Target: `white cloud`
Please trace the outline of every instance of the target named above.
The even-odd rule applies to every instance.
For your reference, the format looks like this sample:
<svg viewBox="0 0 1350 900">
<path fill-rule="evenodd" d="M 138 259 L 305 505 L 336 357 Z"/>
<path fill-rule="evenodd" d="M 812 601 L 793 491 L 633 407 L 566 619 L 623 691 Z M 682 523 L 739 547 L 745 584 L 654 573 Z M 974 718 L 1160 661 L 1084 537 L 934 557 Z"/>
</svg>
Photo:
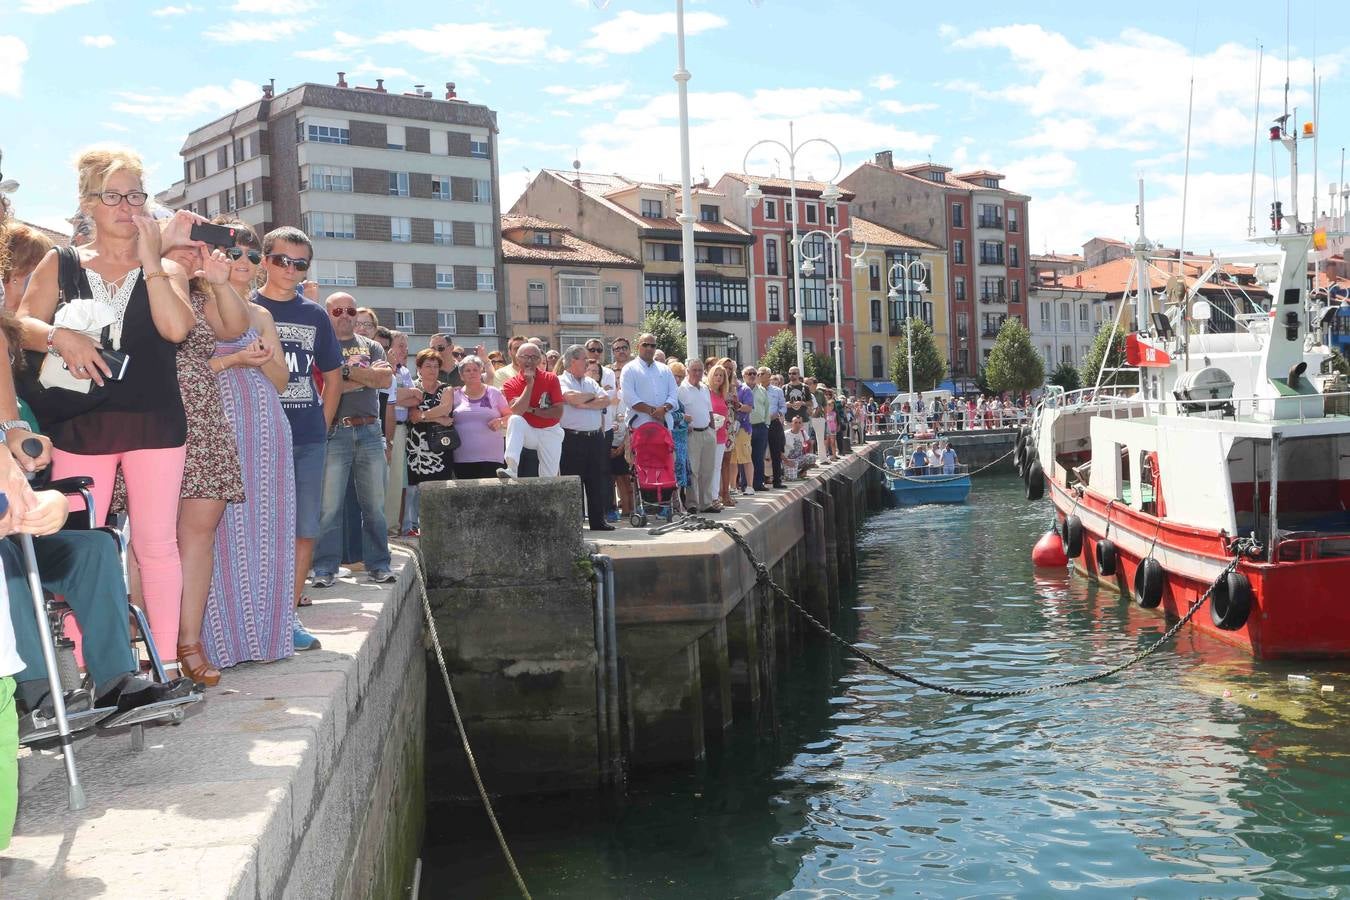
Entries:
<svg viewBox="0 0 1350 900">
<path fill-rule="evenodd" d="M 888 74 L 881 74 L 870 80 L 869 85 L 877 90 L 886 91 L 893 89 L 899 84 L 899 80 Z"/>
<path fill-rule="evenodd" d="M 17 11 L 24 13 L 42 15 L 55 13 L 69 8 L 87 4 L 93 0 L 21 0 Z"/>
<path fill-rule="evenodd" d="M 1073 186 L 1077 179 L 1077 163 L 1062 152 L 1052 152 L 1043 155 L 1028 157 L 1002 163 L 1001 170 L 1008 178 L 1007 183 L 1014 190 L 1024 193 L 1033 193 L 1037 189 L 1055 188 L 1061 189 Z"/>
<path fill-rule="evenodd" d="M 350 58 L 350 52 L 329 47 L 310 50 L 303 50 L 293 53 L 297 58 L 321 62 L 341 62 Z"/>
<path fill-rule="evenodd" d="M 109 35 L 86 35 L 81 38 L 81 42 L 86 46 L 103 49 L 113 46 L 116 42 L 114 38 Z"/>
<path fill-rule="evenodd" d="M 545 93 L 564 98 L 566 102 L 580 105 L 599 104 L 620 98 L 628 92 L 629 87 L 627 81 L 614 84 L 602 85 L 587 89 L 578 89 L 563 85 L 555 85 L 544 88 Z"/>
<path fill-rule="evenodd" d="M 667 36 L 673 36 L 676 31 L 676 14 L 667 12 L 646 14 L 625 10 L 612 19 L 592 27 L 592 37 L 582 43 L 584 47 L 612 54 L 632 54 L 641 52 Z M 684 30 L 687 37 L 728 25 L 726 18 L 713 13 L 696 11 L 686 15 L 684 19 Z"/>
<path fill-rule="evenodd" d="M 125 133 L 131 131 L 130 128 L 123 124 L 108 121 L 100 122 L 100 127 L 106 130 Z"/>
<path fill-rule="evenodd" d="M 118 98 L 112 105 L 113 111 L 154 123 L 176 120 L 202 121 L 252 102 L 260 96 L 258 87 L 255 83 L 236 78 L 227 85 L 207 85 L 192 89 L 177 95 L 118 92 L 114 95 Z"/>
<path fill-rule="evenodd" d="M 505 211 L 510 209 L 520 197 L 533 178 L 535 173 L 525 170 L 512 171 L 500 174 L 499 185 L 501 209 Z"/>
<path fill-rule="evenodd" d="M 176 6 L 170 5 L 152 10 L 150 14 L 155 17 L 169 17 L 185 15 L 189 13 L 198 11 L 198 8 L 189 3 L 182 6 Z"/>
<path fill-rule="evenodd" d="M 203 36 L 212 41 L 230 44 L 254 42 L 276 42 L 293 38 L 310 26 L 304 20 L 276 19 L 263 24 L 256 21 L 233 21 L 212 27 L 203 32 Z"/>
<path fill-rule="evenodd" d="M 390 31 L 367 37 L 338 32 L 334 33 L 333 39 L 338 48 L 355 48 L 376 45 L 404 45 L 431 56 L 450 59 L 462 69 L 472 67 L 473 63 L 490 63 L 510 65 L 569 61 L 571 53 L 549 43 L 550 31 L 545 28 L 505 26 L 485 22 L 464 24 L 444 23 L 421 28 Z"/>
<path fill-rule="evenodd" d="M 923 103 L 907 104 L 893 100 L 880 100 L 877 105 L 884 111 L 897 115 L 902 115 L 933 110 L 938 108 L 936 103 Z"/>
<path fill-rule="evenodd" d="M 281 12 L 288 16 L 295 16 L 315 9 L 319 5 L 313 0 L 292 0 L 284 5 L 284 9 L 280 9 L 274 0 L 236 0 L 232 11 L 240 13 L 274 14 Z"/>
<path fill-rule="evenodd" d="M 26 44 L 16 36 L 0 35 L 0 95 L 19 97 L 21 92 L 23 69 L 29 55 Z"/>
</svg>

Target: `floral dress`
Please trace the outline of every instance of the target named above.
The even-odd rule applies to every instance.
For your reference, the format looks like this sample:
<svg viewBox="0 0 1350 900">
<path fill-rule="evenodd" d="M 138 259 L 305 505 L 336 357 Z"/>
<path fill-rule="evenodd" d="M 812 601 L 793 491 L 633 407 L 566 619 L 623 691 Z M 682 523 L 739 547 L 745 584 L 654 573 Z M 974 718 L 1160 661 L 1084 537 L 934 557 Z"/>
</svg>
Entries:
<svg viewBox="0 0 1350 900">
<path fill-rule="evenodd" d="M 409 424 L 407 432 L 406 466 L 408 484 L 415 485 L 426 481 L 447 480 L 453 478 L 453 453 L 439 448 L 434 449 L 428 439 L 430 431 L 435 427 L 433 423 Z M 439 406 L 444 392 L 454 388 L 440 383 L 432 394 L 424 391 L 424 398 L 418 408 L 424 412 Z M 421 387 L 420 381 L 414 386 Z"/>
</svg>

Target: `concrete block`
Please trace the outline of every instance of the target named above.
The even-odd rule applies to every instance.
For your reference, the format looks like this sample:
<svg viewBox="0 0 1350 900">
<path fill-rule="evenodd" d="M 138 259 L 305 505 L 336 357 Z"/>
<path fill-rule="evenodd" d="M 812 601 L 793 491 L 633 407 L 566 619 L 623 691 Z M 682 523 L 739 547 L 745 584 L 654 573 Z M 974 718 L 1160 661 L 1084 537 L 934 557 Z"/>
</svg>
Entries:
<svg viewBox="0 0 1350 900">
<path fill-rule="evenodd" d="M 758 607 L 752 594 L 746 594 L 741 600 L 726 620 L 729 667 L 729 678 L 734 706 L 737 714 L 744 712 L 752 714 L 757 709 L 760 698 L 760 655 L 762 651 L 759 641 Z"/>
<path fill-rule="evenodd" d="M 699 640 L 698 649 L 705 732 L 709 739 L 720 742 L 733 722 L 733 717 L 727 623 L 724 619 Z"/>
<path fill-rule="evenodd" d="M 487 719 L 524 719 L 571 715 L 594 716 L 596 701 L 596 662 L 593 653 L 591 659 L 573 660 L 540 660 L 510 663 L 494 671 L 462 671 L 451 674 L 461 714 L 468 721 Z"/>
<path fill-rule="evenodd" d="M 634 665 L 629 666 L 630 682 L 629 697 L 633 739 L 632 767 L 636 770 L 656 768 L 702 760 L 705 754 L 701 678 L 697 641 L 664 659 L 644 661 L 640 669 Z"/>
<path fill-rule="evenodd" d="M 580 580 L 568 583 L 550 582 L 540 585 L 515 585 L 492 588 L 475 587 L 437 588 L 429 594 L 443 649 L 456 670 L 473 667 L 479 660 L 498 660 L 568 658 L 582 657 L 594 654 L 594 588 Z"/>
</svg>

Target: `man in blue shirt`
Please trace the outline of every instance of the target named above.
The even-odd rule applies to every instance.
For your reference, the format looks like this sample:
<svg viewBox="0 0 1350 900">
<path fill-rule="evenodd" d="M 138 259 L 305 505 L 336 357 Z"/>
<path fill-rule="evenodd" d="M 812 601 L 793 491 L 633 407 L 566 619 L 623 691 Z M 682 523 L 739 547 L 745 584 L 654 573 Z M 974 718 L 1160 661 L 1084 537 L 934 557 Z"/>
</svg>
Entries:
<svg viewBox="0 0 1350 900">
<path fill-rule="evenodd" d="M 299 229 L 283 225 L 264 237 L 262 266 L 267 280 L 251 299 L 269 311 L 275 321 L 289 371 L 289 383 L 280 400 L 291 426 L 296 490 L 296 543 L 295 602 L 299 601 L 310 566 L 319 529 L 328 432 L 334 421 L 343 390 L 341 374 L 343 355 L 326 309 L 298 294 L 297 289 L 311 265 L 313 248 L 309 238 Z M 317 649 L 319 643 L 295 618 L 295 650 Z M 320 396 L 313 375 L 315 368 L 322 374 L 324 389 Z"/>
<path fill-rule="evenodd" d="M 783 480 L 783 455 L 785 448 L 784 420 L 787 413 L 786 399 L 782 385 L 782 376 L 773 375 L 767 367 L 759 367 L 759 380 L 766 388 L 769 399 L 769 420 L 767 424 L 767 444 L 770 456 L 772 469 L 772 487 L 782 490 L 785 486 Z"/>
</svg>

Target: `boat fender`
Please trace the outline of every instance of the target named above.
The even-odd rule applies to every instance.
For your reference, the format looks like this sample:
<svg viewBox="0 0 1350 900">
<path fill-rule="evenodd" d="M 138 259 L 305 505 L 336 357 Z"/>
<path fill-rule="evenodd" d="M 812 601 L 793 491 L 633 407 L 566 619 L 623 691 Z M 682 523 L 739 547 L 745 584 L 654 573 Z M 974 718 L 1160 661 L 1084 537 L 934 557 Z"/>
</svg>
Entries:
<svg viewBox="0 0 1350 900">
<path fill-rule="evenodd" d="M 1103 538 L 1096 543 L 1095 552 L 1098 574 L 1103 577 L 1110 577 L 1115 575 L 1117 568 L 1117 553 L 1115 545 L 1108 539 Z"/>
<path fill-rule="evenodd" d="M 1028 501 L 1038 500 L 1043 496 L 1044 488 L 1044 482 L 1042 468 L 1038 460 L 1032 459 L 1026 468 L 1025 476 L 1026 488 L 1025 494 Z"/>
<path fill-rule="evenodd" d="M 1060 526 L 1060 533 L 1064 551 L 1066 556 L 1071 559 L 1077 558 L 1082 554 L 1083 536 L 1083 530 L 1081 519 L 1075 515 L 1068 515 Z"/>
<path fill-rule="evenodd" d="M 1034 567 L 1065 567 L 1068 561 L 1064 554 L 1060 537 L 1056 529 L 1050 529 L 1038 541 L 1032 550 L 1032 560 Z"/>
<path fill-rule="evenodd" d="M 1142 608 L 1151 609 L 1157 607 L 1161 601 L 1165 577 L 1165 573 L 1159 561 L 1153 557 L 1148 557 L 1141 561 L 1136 571 L 1134 581 L 1134 593 L 1136 603 Z"/>
<path fill-rule="evenodd" d="M 1213 624 L 1221 630 L 1232 631 L 1240 629 L 1249 619 L 1252 597 L 1252 589 L 1249 579 L 1243 574 L 1236 572 L 1230 572 L 1215 584 L 1210 596 L 1210 611 Z"/>
<path fill-rule="evenodd" d="M 895 469 L 897 464 L 896 456 L 891 455 L 887 455 L 885 458 L 885 464 L 886 468 L 891 469 Z"/>
</svg>

